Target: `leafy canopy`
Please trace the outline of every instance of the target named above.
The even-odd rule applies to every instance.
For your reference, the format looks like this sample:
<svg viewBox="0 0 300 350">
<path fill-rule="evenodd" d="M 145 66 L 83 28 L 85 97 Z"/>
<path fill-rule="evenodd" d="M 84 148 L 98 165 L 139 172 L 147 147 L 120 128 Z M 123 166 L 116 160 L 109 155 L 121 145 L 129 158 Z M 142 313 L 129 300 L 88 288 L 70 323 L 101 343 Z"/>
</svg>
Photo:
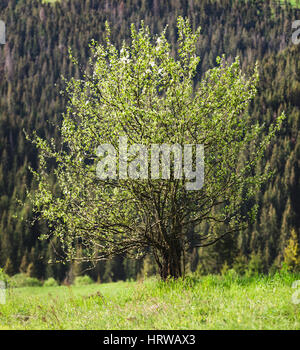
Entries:
<svg viewBox="0 0 300 350">
<path fill-rule="evenodd" d="M 68 107 L 64 114 L 61 129 L 61 142 L 47 141 L 35 135 L 34 140 L 40 151 L 40 172 L 34 172 L 40 186 L 32 199 L 41 218 L 46 219 L 50 228 L 50 235 L 59 236 L 70 260 L 76 257 L 76 250 L 79 245 L 84 247 L 84 260 L 99 260 L 125 253 L 133 257 L 139 257 L 150 247 L 160 268 L 167 264 L 174 266 L 192 242 L 187 233 L 192 229 L 195 236 L 192 241 L 203 246 L 211 244 L 227 233 L 242 229 L 249 218 L 253 219 L 256 208 L 253 201 L 255 193 L 271 174 L 267 168 L 260 170 L 257 164 L 282 121 L 283 115 L 267 130 L 248 115 L 247 108 L 256 91 L 258 76 L 257 65 L 251 75 L 247 76 L 241 71 L 238 58 L 231 64 L 225 61 L 224 57 L 218 58 L 216 67 L 208 71 L 197 84 L 197 66 L 200 58 L 196 55 L 196 45 L 199 35 L 199 28 L 194 34 L 188 21 L 180 17 L 177 22 L 178 32 L 178 43 L 176 57 L 172 56 L 165 29 L 159 36 L 152 36 L 142 22 L 139 30 L 132 24 L 130 44 L 124 43 L 119 51 L 110 40 L 110 29 L 106 24 L 106 40 L 104 44 L 92 43 L 89 65 L 81 79 L 72 79 L 67 83 Z M 169 179 L 114 179 L 100 180 L 96 175 L 96 167 L 99 160 L 96 153 L 98 145 L 111 144 L 118 150 L 119 137 L 128 137 L 128 147 L 136 143 L 148 146 L 152 144 L 204 144 L 204 187 L 197 191 L 188 191 L 185 186 L 186 178 L 177 179 L 173 176 Z M 209 229 L 204 232 L 198 232 L 201 222 L 207 222 Z M 55 163 L 53 173 L 50 165 Z M 53 181 L 57 185 L 53 192 Z"/>
</svg>

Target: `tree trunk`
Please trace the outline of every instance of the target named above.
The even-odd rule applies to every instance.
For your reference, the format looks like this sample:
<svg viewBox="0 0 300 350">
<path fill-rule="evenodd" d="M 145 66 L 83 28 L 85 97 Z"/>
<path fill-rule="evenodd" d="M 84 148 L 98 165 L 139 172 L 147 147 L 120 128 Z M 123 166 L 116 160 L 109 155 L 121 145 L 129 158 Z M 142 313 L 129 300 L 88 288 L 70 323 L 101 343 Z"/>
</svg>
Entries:
<svg viewBox="0 0 300 350">
<path fill-rule="evenodd" d="M 162 260 L 160 264 L 160 275 L 163 280 L 166 280 L 171 277 L 172 278 L 176 279 L 182 276 L 182 270 L 181 263 L 182 251 L 178 245 L 174 245 L 176 246 L 171 246 L 167 251 L 163 252 L 162 256 Z"/>
</svg>

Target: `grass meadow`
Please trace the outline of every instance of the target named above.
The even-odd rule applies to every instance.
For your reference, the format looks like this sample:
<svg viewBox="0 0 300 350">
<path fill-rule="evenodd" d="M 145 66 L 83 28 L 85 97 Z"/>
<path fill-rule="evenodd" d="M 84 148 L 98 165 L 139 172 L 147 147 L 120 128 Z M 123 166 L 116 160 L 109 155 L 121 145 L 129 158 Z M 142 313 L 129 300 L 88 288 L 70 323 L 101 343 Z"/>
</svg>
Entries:
<svg viewBox="0 0 300 350">
<path fill-rule="evenodd" d="M 155 278 L 151 278 L 137 282 L 119 282 L 104 284 L 96 284 L 81 286 L 72 286 L 9 288 L 7 292 L 6 304 L 0 305 L 0 330 L 66 330 L 70 329 L 89 330 L 189 330 L 288 330 L 300 330 L 300 304 L 295 303 L 300 297 L 300 285 L 298 290 L 292 286 L 294 281 L 300 280 L 300 274 L 277 274 L 271 276 L 241 277 L 229 275 L 222 276 L 212 275 L 200 277 L 188 277 L 182 280 L 162 282 Z"/>
</svg>

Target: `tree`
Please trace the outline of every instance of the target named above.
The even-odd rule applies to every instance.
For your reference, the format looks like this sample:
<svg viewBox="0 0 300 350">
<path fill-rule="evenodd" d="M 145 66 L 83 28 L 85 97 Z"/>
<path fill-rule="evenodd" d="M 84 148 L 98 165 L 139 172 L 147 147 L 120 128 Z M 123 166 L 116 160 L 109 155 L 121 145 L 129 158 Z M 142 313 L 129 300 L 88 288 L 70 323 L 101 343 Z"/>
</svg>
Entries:
<svg viewBox="0 0 300 350">
<path fill-rule="evenodd" d="M 7 258 L 6 263 L 3 270 L 4 270 L 4 271 L 7 275 L 12 276 L 14 272 L 14 268 L 12 263 L 10 259 L 11 258 Z"/>
<path fill-rule="evenodd" d="M 49 235 L 59 237 L 69 260 L 77 259 L 76 249 L 82 245 L 83 261 L 105 260 L 117 255 L 139 258 L 151 250 L 162 278 L 179 277 L 184 273 L 185 253 L 194 241 L 196 246 L 203 247 L 213 244 L 229 233 L 240 231 L 254 217 L 256 208 L 253 199 L 258 187 L 271 176 L 267 167 L 260 172 L 256 169 L 257 161 L 263 157 L 264 151 L 279 128 L 284 114 L 267 131 L 246 113 L 247 106 L 255 94 L 258 77 L 257 66 L 249 77 L 241 72 L 238 57 L 231 65 L 223 58 L 218 58 L 216 67 L 208 71 L 196 89 L 194 84 L 199 58 L 196 54 L 196 45 L 200 29 L 193 33 L 187 20 L 179 17 L 177 22 L 178 34 L 177 58 L 171 56 L 171 48 L 165 36 L 166 30 L 154 39 L 142 22 L 139 30 L 131 25 L 131 41 L 129 45 L 124 42 L 120 51 L 111 43 L 109 26 L 106 24 L 106 41 L 104 45 L 95 43 L 91 45 L 92 56 L 87 69 L 82 78 L 68 81 L 66 90 L 69 101 L 61 126 L 61 142 L 47 141 L 35 134 L 33 141 L 39 149 L 40 170 L 34 174 L 38 183 L 38 191 L 31 198 L 41 218 L 47 220 L 50 230 Z M 202 222 L 210 223 L 208 231 L 198 232 Z M 54 177 L 59 191 L 53 191 L 51 185 Z M 51 173 L 49 164 L 55 164 L 55 170 Z M 179 160 L 184 160 L 184 174 Z M 163 162 L 159 168 L 160 153 Z M 204 187 L 201 182 L 204 175 Z M 191 226 L 193 234 L 190 238 Z"/>
<path fill-rule="evenodd" d="M 300 264 L 300 251 L 299 247 L 298 238 L 295 230 L 294 227 L 291 231 L 291 236 L 287 243 L 287 245 L 284 250 L 284 255 L 283 253 L 284 260 L 283 262 L 285 266 L 288 270 L 295 270 L 295 271 L 299 270 Z"/>
<path fill-rule="evenodd" d="M 19 272 L 22 273 L 26 273 L 28 268 L 29 263 L 28 262 L 28 255 L 26 251 L 22 258 L 21 263 L 19 268 Z"/>
</svg>

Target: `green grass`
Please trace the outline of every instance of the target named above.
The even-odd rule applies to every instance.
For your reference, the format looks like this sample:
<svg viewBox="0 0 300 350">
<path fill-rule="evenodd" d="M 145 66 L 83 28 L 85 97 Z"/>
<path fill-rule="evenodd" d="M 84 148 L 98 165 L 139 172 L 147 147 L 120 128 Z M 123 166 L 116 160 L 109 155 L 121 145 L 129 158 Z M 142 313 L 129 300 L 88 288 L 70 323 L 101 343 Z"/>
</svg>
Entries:
<svg viewBox="0 0 300 350">
<path fill-rule="evenodd" d="M 39 287 L 15 288 L 8 291 L 7 303 L 0 306 L 0 329 L 112 329 L 266 329 L 300 329 L 300 305 L 292 303 L 292 294 L 296 291 L 292 287 L 292 282 L 300 278 L 300 276 L 290 274 L 271 277 L 239 278 L 212 276 L 208 276 L 197 279 L 191 278 L 181 281 L 163 283 L 155 279 L 148 279 L 141 283 L 137 282 L 122 282 L 73 287 Z"/>
</svg>

